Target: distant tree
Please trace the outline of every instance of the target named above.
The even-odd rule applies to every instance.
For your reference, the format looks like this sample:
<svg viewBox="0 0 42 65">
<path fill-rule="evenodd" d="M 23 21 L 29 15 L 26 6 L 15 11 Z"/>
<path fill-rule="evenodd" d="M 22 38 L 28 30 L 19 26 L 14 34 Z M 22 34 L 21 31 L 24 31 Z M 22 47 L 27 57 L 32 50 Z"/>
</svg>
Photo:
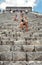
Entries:
<svg viewBox="0 0 42 65">
<path fill-rule="evenodd" d="M 1 8 L 0 11 L 1 13 Z"/>
<path fill-rule="evenodd" d="M 5 13 L 5 10 L 3 10 L 3 13 Z"/>
</svg>

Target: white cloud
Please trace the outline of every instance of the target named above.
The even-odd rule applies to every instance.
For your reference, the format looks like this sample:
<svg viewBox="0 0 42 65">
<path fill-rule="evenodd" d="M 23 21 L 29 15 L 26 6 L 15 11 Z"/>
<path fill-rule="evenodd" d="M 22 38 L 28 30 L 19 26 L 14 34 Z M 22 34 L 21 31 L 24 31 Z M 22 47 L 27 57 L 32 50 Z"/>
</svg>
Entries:
<svg viewBox="0 0 42 65">
<path fill-rule="evenodd" d="M 20 0 L 22 1 L 18 0 L 17 0 L 18 4 L 17 2 L 18 6 L 22 6 L 20 5 L 25 6 L 26 6 L 29 7 L 27 6 L 34 7 L 36 4 L 36 0 L 27 0 L 27 3 L 26 0 Z"/>
<path fill-rule="evenodd" d="M 4 2 L 0 4 L 0 9 L 5 9 L 6 7 L 6 3 Z"/>
<path fill-rule="evenodd" d="M 7 5 L 8 6 L 27 6 L 28 7 L 29 6 L 33 8 L 35 6 L 36 6 L 37 3 L 36 0 L 4 0 L 6 1 L 0 4 L 0 8 L 5 9 Z"/>
</svg>

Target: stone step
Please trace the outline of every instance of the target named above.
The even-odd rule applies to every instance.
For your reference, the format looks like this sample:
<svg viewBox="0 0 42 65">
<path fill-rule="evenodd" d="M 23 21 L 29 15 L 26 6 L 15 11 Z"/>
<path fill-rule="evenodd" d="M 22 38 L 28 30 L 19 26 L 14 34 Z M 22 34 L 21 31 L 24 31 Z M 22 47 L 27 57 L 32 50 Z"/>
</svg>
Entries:
<svg viewBox="0 0 42 65">
<path fill-rule="evenodd" d="M 32 61 L 42 61 L 42 52 L 27 52 L 27 60 Z"/>
<path fill-rule="evenodd" d="M 26 59 L 25 53 L 23 52 L 11 52 L 7 51 L 9 52 L 0 52 L 0 61 L 25 61 Z"/>
<path fill-rule="evenodd" d="M 9 52 L 0 52 L 0 61 L 42 61 L 42 52 L 17 52 L 19 51 L 15 52 L 11 52 L 7 51 Z"/>
<path fill-rule="evenodd" d="M 9 38 L 7 39 L 9 40 L 2 39 L 4 40 L 0 40 L 0 45 L 27 45 L 25 44 L 30 45 L 42 45 L 42 38 L 39 37 L 35 38 L 37 37 L 33 38 L 35 37 L 28 38 L 30 37 L 26 38 L 28 37 L 24 38 L 17 38 L 17 37 L 13 39 Z"/>
<path fill-rule="evenodd" d="M 42 61 L 27 61 L 29 62 L 25 61 L 15 61 L 17 62 L 9 61 L 0 61 L 0 65 L 42 65 Z"/>
<path fill-rule="evenodd" d="M 12 17 L 16 15 L 15 14 L 11 14 L 8 13 L 0 15 L 0 22 L 1 20 L 0 29 L 0 65 L 18 65 L 16 64 L 20 65 L 42 65 L 42 19 L 40 18 L 36 18 L 35 14 L 31 13 L 29 13 L 27 14 L 28 18 L 28 33 L 25 32 L 24 33 L 22 29 L 21 31 L 18 27 L 20 23 L 20 19 L 18 22 L 12 20 Z M 16 63 L 15 62 L 16 60 Z"/>
<path fill-rule="evenodd" d="M 6 52 L 10 51 L 11 53 L 11 51 L 16 52 L 14 51 L 21 52 L 36 52 L 41 51 L 42 53 L 42 46 L 37 45 L 33 46 L 35 45 L 0 45 L 0 52 L 4 52 L 8 51 Z"/>
</svg>

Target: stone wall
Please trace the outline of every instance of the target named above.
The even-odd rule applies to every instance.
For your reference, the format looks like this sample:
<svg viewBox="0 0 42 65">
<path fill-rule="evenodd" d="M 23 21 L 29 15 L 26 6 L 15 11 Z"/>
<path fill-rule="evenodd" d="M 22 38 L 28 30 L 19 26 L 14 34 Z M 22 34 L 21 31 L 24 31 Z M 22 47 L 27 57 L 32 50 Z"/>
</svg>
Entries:
<svg viewBox="0 0 42 65">
<path fill-rule="evenodd" d="M 32 12 L 32 7 L 6 7 L 6 11 L 19 11 L 23 10 L 24 11 Z"/>
<path fill-rule="evenodd" d="M 26 14 L 28 17 L 28 32 L 25 32 L 25 28 L 24 30 L 22 30 L 18 27 L 20 23 L 20 19 L 18 14 L 20 13 L 16 12 L 16 14 L 17 14 L 19 19 L 18 22 L 14 21 L 12 18 L 12 16 L 15 16 L 13 12 L 13 14 L 8 13 L 2 14 L 0 14 L 0 22 L 1 20 L 0 25 L 0 65 L 42 65 L 42 18 L 38 17 L 37 19 L 35 15 L 36 14 L 30 13 Z"/>
</svg>

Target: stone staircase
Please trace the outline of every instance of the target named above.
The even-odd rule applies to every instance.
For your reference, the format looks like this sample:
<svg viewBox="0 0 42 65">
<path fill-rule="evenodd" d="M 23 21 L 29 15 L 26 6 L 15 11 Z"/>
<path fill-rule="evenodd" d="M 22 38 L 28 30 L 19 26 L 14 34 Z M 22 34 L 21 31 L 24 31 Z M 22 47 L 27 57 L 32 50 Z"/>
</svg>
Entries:
<svg viewBox="0 0 42 65">
<path fill-rule="evenodd" d="M 28 32 L 25 32 L 25 30 L 22 30 L 18 27 L 20 22 L 19 21 L 17 22 L 13 21 L 12 16 L 13 18 L 14 14 L 7 13 L 3 14 L 0 14 L 0 65 L 42 65 L 42 18 L 36 18 L 35 14 L 34 14 L 31 12 L 27 14 L 28 18 Z"/>
</svg>

